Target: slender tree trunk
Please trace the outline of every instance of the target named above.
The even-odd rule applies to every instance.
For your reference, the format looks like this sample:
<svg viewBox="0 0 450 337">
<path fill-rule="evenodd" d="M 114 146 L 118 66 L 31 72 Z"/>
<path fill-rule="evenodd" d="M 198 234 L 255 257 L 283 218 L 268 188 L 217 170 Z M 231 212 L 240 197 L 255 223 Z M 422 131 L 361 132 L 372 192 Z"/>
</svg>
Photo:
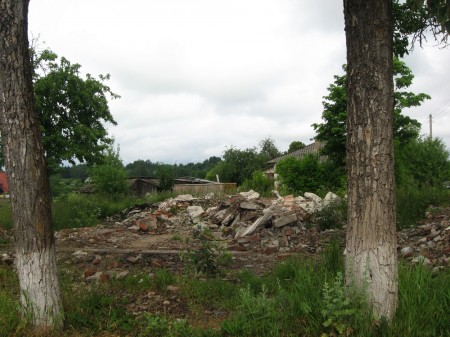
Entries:
<svg viewBox="0 0 450 337">
<path fill-rule="evenodd" d="M 21 301 L 24 314 L 31 319 L 34 325 L 39 328 L 58 328 L 62 326 L 62 307 L 57 272 L 54 240 L 51 221 L 51 205 L 49 185 L 37 116 L 34 109 L 34 97 L 32 84 L 31 65 L 29 55 L 27 29 L 28 0 L 0 0 L 0 127 L 3 144 L 5 163 L 11 195 L 16 251 L 16 260 L 21 292 Z"/>
<path fill-rule="evenodd" d="M 348 95 L 347 140 L 348 205 L 348 221 L 346 239 L 346 276 L 347 284 L 352 284 L 362 291 L 366 291 L 368 300 L 373 305 L 375 317 L 379 318 L 383 316 L 390 320 L 396 311 L 398 299 L 397 271 L 395 187 L 394 174 L 393 139 L 393 85 L 392 4 L 391 0 L 344 0 L 344 6 L 348 70 L 347 91 Z"/>
</svg>

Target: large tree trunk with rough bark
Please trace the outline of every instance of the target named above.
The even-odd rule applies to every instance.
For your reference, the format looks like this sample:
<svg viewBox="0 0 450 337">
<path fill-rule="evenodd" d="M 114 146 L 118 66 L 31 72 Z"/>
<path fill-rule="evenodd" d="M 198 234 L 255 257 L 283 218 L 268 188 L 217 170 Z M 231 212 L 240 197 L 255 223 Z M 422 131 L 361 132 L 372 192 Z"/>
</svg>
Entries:
<svg viewBox="0 0 450 337">
<path fill-rule="evenodd" d="M 60 328 L 63 322 L 62 307 L 57 272 L 54 239 L 51 222 L 51 205 L 49 185 L 44 156 L 44 151 L 41 144 L 38 120 L 34 108 L 34 99 L 31 68 L 28 46 L 27 24 L 28 0 L 0 0 L 0 127 L 3 144 L 5 163 L 11 195 L 16 251 L 16 263 L 20 285 L 23 312 L 37 328 Z"/>
<path fill-rule="evenodd" d="M 344 0 L 344 6 L 348 71 L 347 89 L 348 99 L 347 108 L 348 114 L 347 123 L 348 217 L 346 240 L 346 276 L 347 284 L 351 284 L 361 291 L 366 291 L 369 302 L 373 305 L 376 318 L 386 317 L 389 321 L 396 311 L 398 299 L 397 270 L 395 188 L 394 173 L 393 140 L 393 94 L 392 5 L 391 0 Z"/>
</svg>

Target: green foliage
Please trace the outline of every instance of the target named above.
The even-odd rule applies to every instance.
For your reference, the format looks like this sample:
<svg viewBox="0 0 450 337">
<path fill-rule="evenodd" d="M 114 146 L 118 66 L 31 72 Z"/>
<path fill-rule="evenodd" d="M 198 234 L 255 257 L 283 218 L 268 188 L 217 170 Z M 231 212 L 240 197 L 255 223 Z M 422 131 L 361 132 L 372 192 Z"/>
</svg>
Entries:
<svg viewBox="0 0 450 337">
<path fill-rule="evenodd" d="M 10 199 L 6 199 L 0 198 L 0 227 L 4 229 L 12 229 L 13 227 L 12 214 L 11 203 Z"/>
<path fill-rule="evenodd" d="M 338 272 L 333 283 L 331 285 L 326 282 L 323 287 L 323 299 L 324 305 L 322 310 L 322 314 L 324 319 L 323 326 L 331 330 L 325 335 L 342 336 L 349 336 L 353 333 L 353 329 L 351 325 L 351 320 L 356 313 L 356 309 L 352 304 L 351 298 L 347 296 L 344 284 L 342 273 Z"/>
<path fill-rule="evenodd" d="M 74 192 L 78 191 L 84 184 L 83 180 L 76 178 L 62 178 L 61 174 L 57 173 L 50 176 L 49 178 L 50 182 L 51 194 L 53 198 L 62 197 Z"/>
<path fill-rule="evenodd" d="M 36 105 L 36 110 L 40 120 L 41 126 L 42 141 L 46 154 L 48 167 L 55 172 L 64 160 L 74 164 L 78 162 L 98 163 L 101 159 L 102 152 L 112 143 L 112 139 L 108 137 L 107 131 L 104 126 L 105 122 L 116 124 L 110 112 L 108 104 L 108 96 L 112 98 L 118 98 L 105 83 L 111 77 L 107 75 L 99 75 L 98 79 L 88 74 L 83 79 L 80 75 L 80 64 L 72 64 L 63 57 L 57 62 L 57 55 L 49 50 L 45 50 L 39 53 L 33 51 L 35 68 L 34 79 L 34 85 Z"/>
<path fill-rule="evenodd" d="M 154 274 L 152 280 L 152 284 L 154 288 L 160 291 L 166 291 L 167 286 L 174 284 L 176 281 L 176 279 L 172 272 L 166 269 L 158 269 Z"/>
<path fill-rule="evenodd" d="M 251 179 L 246 179 L 240 187 L 240 190 L 245 191 L 252 190 L 256 191 L 263 196 L 270 197 L 274 188 L 274 180 L 270 179 L 261 171 L 255 171 L 252 175 Z"/>
<path fill-rule="evenodd" d="M 299 141 L 294 141 L 292 142 L 291 142 L 287 151 L 287 153 L 289 153 L 302 149 L 306 146 L 303 142 Z"/>
<path fill-rule="evenodd" d="M 129 188 L 126 181 L 126 172 L 119 157 L 119 148 L 116 152 L 111 146 L 105 152 L 103 161 L 99 164 L 94 164 L 89 171 L 92 181 L 95 186 L 98 193 L 110 196 L 114 198 L 124 194 L 128 192 Z"/>
<path fill-rule="evenodd" d="M 221 182 L 237 183 L 238 186 L 242 185 L 244 181 L 252 179 L 252 176 L 255 171 L 263 171 L 266 167 L 266 162 L 281 155 L 271 138 L 266 138 L 259 143 L 260 151 L 255 147 L 242 150 L 231 147 L 224 151 L 223 161 L 219 162 L 214 168 L 207 173 L 206 179 L 215 180 L 218 174 Z"/>
<path fill-rule="evenodd" d="M 128 197 L 124 195 L 120 198 L 116 198 L 112 199 L 108 196 L 95 194 L 89 195 L 84 195 L 72 193 L 64 197 L 54 200 L 52 210 L 53 228 L 57 230 L 65 228 L 72 228 L 90 226 L 98 224 L 101 218 L 115 214 L 130 206 L 143 201 L 142 200 Z"/>
<path fill-rule="evenodd" d="M 344 199 L 340 199 L 332 202 L 321 210 L 314 214 L 314 221 L 319 227 L 322 230 L 333 228 L 334 229 L 341 229 L 347 222 L 347 201 Z"/>
<path fill-rule="evenodd" d="M 247 179 L 251 177 L 254 171 L 261 170 L 264 166 L 266 157 L 262 158 L 258 153 L 256 148 L 241 150 L 231 147 L 224 152 L 223 161 L 216 165 L 213 170 L 209 171 L 207 175 L 207 179 L 214 180 L 217 173 L 218 174 L 221 182 L 233 182 L 240 185 Z"/>
<path fill-rule="evenodd" d="M 96 225 L 98 223 L 101 211 L 95 199 L 90 196 L 81 195 L 79 194 L 71 193 L 65 197 L 54 201 L 52 208 L 53 228 L 57 230 L 64 228 L 89 227 Z"/>
<path fill-rule="evenodd" d="M 222 325 L 222 330 L 225 336 L 259 336 L 263 337 L 268 336 L 280 336 L 281 332 L 280 326 L 276 323 L 280 317 L 280 312 L 275 299 L 268 296 L 264 286 L 261 293 L 255 295 L 248 287 L 240 290 L 240 303 L 238 307 L 239 314 L 234 317 L 230 320 L 225 321 Z"/>
<path fill-rule="evenodd" d="M 172 167 L 169 165 L 159 165 L 156 174 L 157 178 L 159 179 L 160 185 L 159 185 L 162 191 L 171 191 L 174 185 L 174 173 Z"/>
<path fill-rule="evenodd" d="M 399 305 L 395 317 L 390 326 L 388 336 L 407 336 L 411 337 L 434 336 L 450 336 L 450 317 L 447 313 L 450 306 L 450 271 L 448 268 L 439 272 L 437 276 L 433 275 L 432 271 L 424 266 L 418 265 L 414 266 L 399 264 Z"/>
<path fill-rule="evenodd" d="M 306 192 L 317 192 L 318 190 L 331 189 L 335 190 L 342 186 L 342 172 L 334 167 L 330 162 L 321 163 L 318 156 L 310 154 L 300 159 L 289 157 L 284 159 L 277 163 L 276 168 L 276 172 L 278 175 L 278 179 L 282 187 L 287 193 L 291 193 L 297 195 L 301 195 Z"/>
<path fill-rule="evenodd" d="M 160 166 L 166 166 L 170 167 L 173 172 L 174 178 L 189 176 L 204 179 L 206 176 L 208 171 L 214 168 L 222 160 L 218 157 L 213 156 L 200 163 L 176 164 L 164 164 L 156 162 L 152 162 L 149 160 L 137 160 L 132 163 L 127 164 L 125 168 L 129 177 L 156 177 L 158 170 Z M 215 182 L 215 177 L 213 179 Z"/>
<path fill-rule="evenodd" d="M 426 39 L 425 33 L 427 29 L 431 31 L 437 41 L 445 43 L 447 42 L 448 35 L 450 32 L 450 3 L 446 0 L 427 0 L 426 2 L 423 0 L 407 0 L 406 5 L 412 10 L 423 18 L 425 28 L 422 28 L 416 32 L 415 37 L 420 39 L 422 43 L 422 39 Z"/>
<path fill-rule="evenodd" d="M 264 139 L 259 143 L 260 152 L 259 150 L 259 155 L 262 156 L 264 161 L 266 162 L 270 160 L 281 156 L 282 154 L 281 153 L 276 146 L 274 140 L 273 140 L 269 137 Z"/>
<path fill-rule="evenodd" d="M 316 139 L 325 143 L 322 153 L 328 157 L 337 167 L 345 168 L 346 146 L 346 138 L 347 98 L 345 85 L 346 81 L 346 75 L 335 76 L 335 81 L 328 88 L 329 95 L 324 96 L 322 117 L 323 123 L 315 123 L 312 125 L 317 133 Z M 415 94 L 411 92 L 406 92 L 401 90 L 410 86 L 414 77 L 411 71 L 406 64 L 397 58 L 394 58 L 394 77 L 395 87 L 394 98 L 395 104 L 393 117 L 394 137 L 399 144 L 403 145 L 417 138 L 419 134 L 420 123 L 417 121 L 401 114 L 403 109 L 416 106 L 420 106 L 423 101 L 431 97 L 423 93 Z M 342 68 L 346 71 L 346 65 Z"/>
<path fill-rule="evenodd" d="M 419 188 L 414 185 L 409 186 L 403 186 L 398 188 L 396 192 L 397 222 L 397 229 L 402 229 L 417 226 L 419 221 L 424 218 L 426 211 L 430 205 L 438 206 L 444 204 L 448 204 L 450 200 L 450 191 L 439 187 L 427 187 Z"/>
<path fill-rule="evenodd" d="M 437 138 L 433 139 L 427 138 L 421 138 L 410 142 L 399 151 L 396 158 L 398 168 L 397 181 L 400 186 L 413 184 L 422 188 L 428 186 L 441 187 L 445 181 L 450 180 L 450 155 L 443 142 Z"/>
<path fill-rule="evenodd" d="M 180 256 L 182 261 L 186 262 L 197 274 L 201 274 L 210 277 L 216 276 L 221 272 L 221 268 L 227 265 L 231 262 L 231 256 L 221 244 L 215 241 L 211 241 L 210 234 L 207 229 L 200 227 L 199 230 L 194 232 L 194 238 L 200 239 L 201 246 L 197 249 L 189 249 Z"/>
</svg>

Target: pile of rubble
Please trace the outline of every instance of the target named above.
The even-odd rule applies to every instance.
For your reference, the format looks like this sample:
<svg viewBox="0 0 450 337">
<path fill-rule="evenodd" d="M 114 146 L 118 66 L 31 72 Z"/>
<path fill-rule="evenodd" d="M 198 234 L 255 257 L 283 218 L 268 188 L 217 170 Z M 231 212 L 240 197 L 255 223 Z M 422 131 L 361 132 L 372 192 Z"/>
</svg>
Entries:
<svg viewBox="0 0 450 337">
<path fill-rule="evenodd" d="M 312 193 L 305 193 L 303 197 L 290 195 L 282 197 L 278 194 L 273 198 L 263 198 L 254 190 L 220 199 L 215 198 L 213 193 L 201 198 L 196 198 L 191 195 L 181 195 L 158 203 L 137 205 L 109 218 L 102 224 L 94 227 L 61 230 L 56 233 L 57 248 L 61 250 L 84 251 L 88 249 L 103 249 L 109 253 L 115 249 L 129 252 L 129 263 L 139 262 L 139 254 L 143 252 L 170 252 L 174 254 L 187 248 L 194 249 L 200 245 L 200 241 L 192 239 L 194 231 L 206 233 L 210 239 L 222 242 L 230 251 L 281 255 L 299 252 L 312 254 L 320 252 L 333 238 L 338 238 L 343 247 L 345 243 L 345 231 L 341 229 L 322 230 L 315 222 L 320 211 L 333 204 L 341 201 L 338 196 L 330 192 L 323 199 Z M 409 261 L 432 266 L 439 269 L 450 265 L 450 208 L 428 212 L 423 224 L 415 228 L 403 230 L 398 233 L 398 246 L 399 256 Z M 0 262 L 11 264 L 11 254 L 3 253 Z"/>
</svg>

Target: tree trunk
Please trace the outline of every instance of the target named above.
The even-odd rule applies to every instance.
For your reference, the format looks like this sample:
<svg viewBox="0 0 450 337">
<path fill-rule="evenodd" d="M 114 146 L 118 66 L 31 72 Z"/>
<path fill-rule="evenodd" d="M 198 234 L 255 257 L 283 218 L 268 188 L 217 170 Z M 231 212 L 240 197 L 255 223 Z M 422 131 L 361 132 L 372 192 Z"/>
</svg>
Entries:
<svg viewBox="0 0 450 337">
<path fill-rule="evenodd" d="M 16 260 L 21 292 L 21 301 L 23 312 L 37 328 L 60 328 L 63 322 L 62 307 L 57 272 L 54 240 L 51 221 L 51 205 L 49 184 L 44 157 L 44 151 L 41 144 L 38 120 L 34 108 L 34 98 L 28 44 L 27 28 L 28 0 L 0 0 L 0 126 L 3 145 L 5 163 L 11 195 L 16 253 Z"/>
<path fill-rule="evenodd" d="M 348 220 L 346 239 L 346 277 L 347 283 L 366 293 L 368 301 L 373 305 L 375 317 L 379 318 L 383 316 L 390 320 L 396 311 L 398 299 L 397 270 L 395 186 L 394 174 L 393 139 L 393 92 L 392 5 L 391 0 L 344 0 L 344 6 L 348 70 L 347 91 L 348 97 L 347 110 L 348 114 L 347 122 Z"/>
</svg>

